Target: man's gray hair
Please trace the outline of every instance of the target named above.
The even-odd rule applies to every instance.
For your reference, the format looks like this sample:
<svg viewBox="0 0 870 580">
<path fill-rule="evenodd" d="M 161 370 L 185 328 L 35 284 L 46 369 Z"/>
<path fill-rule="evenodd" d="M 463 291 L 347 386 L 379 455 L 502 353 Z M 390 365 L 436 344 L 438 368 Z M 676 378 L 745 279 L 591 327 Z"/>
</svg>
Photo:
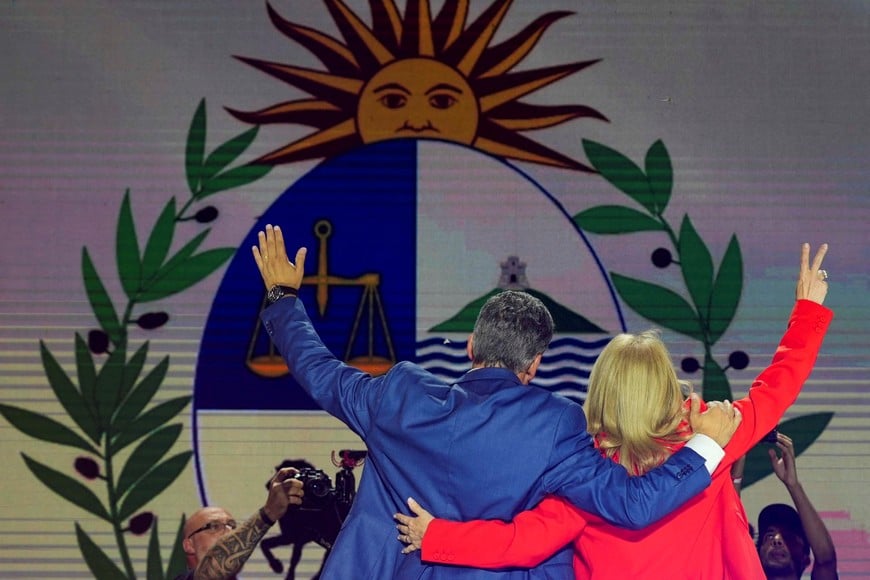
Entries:
<svg viewBox="0 0 870 580">
<path fill-rule="evenodd" d="M 551 314 L 541 300 L 525 292 L 506 290 L 490 298 L 480 310 L 473 332 L 473 362 L 475 366 L 504 367 L 516 373 L 527 371 L 537 355 L 545 351 L 553 336 L 554 324 Z"/>
</svg>

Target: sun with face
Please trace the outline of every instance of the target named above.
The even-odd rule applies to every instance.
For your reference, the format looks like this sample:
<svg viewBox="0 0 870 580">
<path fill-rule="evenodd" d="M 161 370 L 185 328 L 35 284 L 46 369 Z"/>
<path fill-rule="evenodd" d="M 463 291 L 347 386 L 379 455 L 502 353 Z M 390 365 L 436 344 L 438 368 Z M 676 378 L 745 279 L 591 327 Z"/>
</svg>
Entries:
<svg viewBox="0 0 870 580">
<path fill-rule="evenodd" d="M 521 102 L 521 98 L 598 62 L 591 60 L 517 72 L 512 69 L 529 54 L 550 25 L 571 13 L 562 11 L 544 14 L 519 32 L 495 46 L 490 45 L 511 4 L 511 0 L 496 0 L 468 25 L 469 0 L 446 0 L 436 16 L 431 16 L 429 0 L 409 0 L 402 16 L 394 0 L 369 0 L 373 22 L 369 26 L 340 0 L 323 0 L 344 40 L 284 19 L 267 3 L 268 16 L 278 30 L 313 53 L 325 65 L 325 71 L 243 57 L 235 58 L 312 95 L 251 112 L 226 109 L 236 118 L 255 125 L 283 123 L 311 126 L 315 131 L 257 159 L 254 163 L 281 164 L 336 155 L 360 145 L 396 138 L 439 139 L 461 143 L 500 157 L 570 169 L 592 172 L 591 168 L 520 133 L 554 126 L 582 117 L 608 121 L 599 111 L 584 105 L 545 106 Z"/>
</svg>

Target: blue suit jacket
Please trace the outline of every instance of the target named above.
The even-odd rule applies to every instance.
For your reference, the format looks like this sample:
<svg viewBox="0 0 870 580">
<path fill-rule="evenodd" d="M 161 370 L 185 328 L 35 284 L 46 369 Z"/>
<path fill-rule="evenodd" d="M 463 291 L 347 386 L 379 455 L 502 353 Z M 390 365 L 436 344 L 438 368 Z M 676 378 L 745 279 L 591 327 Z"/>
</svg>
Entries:
<svg viewBox="0 0 870 580">
<path fill-rule="evenodd" d="M 300 301 L 286 297 L 262 312 L 263 323 L 296 379 L 322 408 L 344 422 L 366 442 L 368 456 L 357 496 L 325 566 L 322 579 L 463 578 L 573 578 L 570 546 L 534 569 L 493 571 L 421 563 L 418 553 L 402 555 L 392 514 L 407 511 L 406 498 L 413 497 L 439 517 L 461 520 L 484 518 L 509 519 L 520 511 L 535 506 L 547 493 L 563 496 L 582 509 L 598 514 L 618 525 L 637 529 L 656 521 L 705 488 L 711 482 L 702 457 L 687 447 L 644 477 L 629 477 L 627 471 L 595 450 L 580 405 L 543 390 L 522 385 L 514 373 L 498 368 L 473 369 L 452 386 L 410 362 L 397 363 L 387 374 L 374 378 L 337 360 L 320 341 Z"/>
</svg>

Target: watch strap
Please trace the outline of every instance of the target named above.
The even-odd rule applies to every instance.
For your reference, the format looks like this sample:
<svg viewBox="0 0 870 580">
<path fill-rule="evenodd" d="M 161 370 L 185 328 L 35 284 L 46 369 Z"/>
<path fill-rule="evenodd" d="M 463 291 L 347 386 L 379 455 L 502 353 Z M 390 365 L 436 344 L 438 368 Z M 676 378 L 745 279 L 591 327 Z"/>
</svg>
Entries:
<svg viewBox="0 0 870 580">
<path fill-rule="evenodd" d="M 280 285 L 275 285 L 270 288 L 267 294 L 267 299 L 270 305 L 287 296 L 298 297 L 298 290 L 292 286 Z"/>
</svg>

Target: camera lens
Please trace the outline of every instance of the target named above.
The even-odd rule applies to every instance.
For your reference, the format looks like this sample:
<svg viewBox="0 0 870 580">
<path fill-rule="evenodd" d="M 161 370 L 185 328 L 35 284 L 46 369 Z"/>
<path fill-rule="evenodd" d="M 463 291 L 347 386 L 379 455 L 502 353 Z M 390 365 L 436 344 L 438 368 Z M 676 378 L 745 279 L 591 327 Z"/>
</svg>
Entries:
<svg viewBox="0 0 870 580">
<path fill-rule="evenodd" d="M 327 495 L 330 489 L 329 481 L 321 479 L 313 479 L 308 481 L 307 489 L 305 489 L 306 493 L 310 493 L 314 496 L 319 497 L 323 497 Z"/>
</svg>

